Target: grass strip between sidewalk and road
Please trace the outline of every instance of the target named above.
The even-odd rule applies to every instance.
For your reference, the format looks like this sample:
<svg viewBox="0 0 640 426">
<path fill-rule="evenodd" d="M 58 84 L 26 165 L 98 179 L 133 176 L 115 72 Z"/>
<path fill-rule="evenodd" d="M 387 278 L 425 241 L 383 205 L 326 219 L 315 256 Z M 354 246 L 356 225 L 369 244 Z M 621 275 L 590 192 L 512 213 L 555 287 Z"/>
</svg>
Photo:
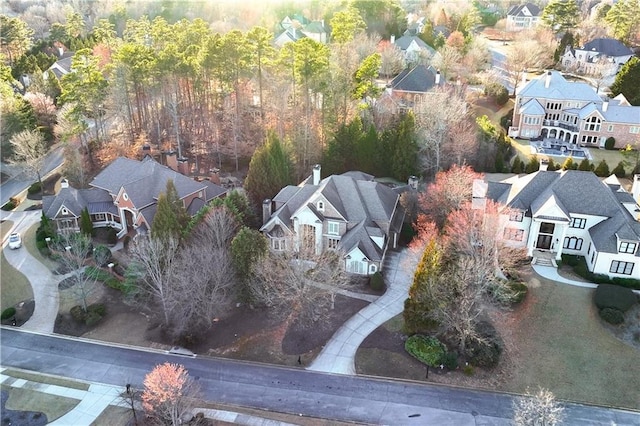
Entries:
<svg viewBox="0 0 640 426">
<path fill-rule="evenodd" d="M 58 386 L 80 390 L 87 391 L 89 390 L 89 384 L 56 376 L 47 375 L 8 368 L 1 372 L 3 374 L 15 378 L 22 379 L 33 382 Z"/>
</svg>

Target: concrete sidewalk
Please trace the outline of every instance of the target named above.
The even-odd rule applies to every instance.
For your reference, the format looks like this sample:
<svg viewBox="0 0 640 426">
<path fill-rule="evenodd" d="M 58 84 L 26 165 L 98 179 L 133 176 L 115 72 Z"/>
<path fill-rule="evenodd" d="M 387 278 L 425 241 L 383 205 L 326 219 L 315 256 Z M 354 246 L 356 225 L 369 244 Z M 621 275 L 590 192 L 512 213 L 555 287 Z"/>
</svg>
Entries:
<svg viewBox="0 0 640 426">
<path fill-rule="evenodd" d="M 366 337 L 382 324 L 402 312 L 404 308 L 404 303 L 408 296 L 408 291 L 413 279 L 413 275 L 417 262 L 417 258 L 408 248 L 398 252 L 388 252 L 383 271 L 388 290 L 375 301 L 360 311 L 346 322 L 332 337 L 319 354 L 307 369 L 322 372 L 352 375 L 356 374 L 354 361 L 357 350 Z"/>
<path fill-rule="evenodd" d="M 32 287 L 35 303 L 34 313 L 31 317 L 21 328 L 42 333 L 53 333 L 54 325 L 58 313 L 59 303 L 58 283 L 66 276 L 56 276 L 46 267 L 32 256 L 24 246 L 24 233 L 35 224 L 39 223 L 42 211 L 37 209 L 36 211 L 4 212 L 0 217 L 4 220 L 11 220 L 14 224 L 10 232 L 19 232 L 23 238 L 23 248 L 12 250 L 7 247 L 8 232 L 2 246 L 8 263 L 25 275 Z"/>
</svg>

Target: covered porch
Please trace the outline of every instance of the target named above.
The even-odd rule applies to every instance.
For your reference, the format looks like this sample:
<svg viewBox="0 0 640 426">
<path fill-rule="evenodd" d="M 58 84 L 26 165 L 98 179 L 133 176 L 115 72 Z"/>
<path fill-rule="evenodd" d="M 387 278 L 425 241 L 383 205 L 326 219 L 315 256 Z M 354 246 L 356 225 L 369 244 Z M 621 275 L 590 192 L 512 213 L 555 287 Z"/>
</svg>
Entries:
<svg viewBox="0 0 640 426">
<path fill-rule="evenodd" d="M 534 217 L 530 228 L 527 249 L 527 255 L 535 260 L 531 263 L 542 264 L 537 259 L 550 261 L 553 266 L 557 266 L 556 261 L 560 260 L 563 253 L 563 244 L 569 224 L 567 219 L 559 217 L 547 217 L 542 216 L 538 217 Z"/>
</svg>

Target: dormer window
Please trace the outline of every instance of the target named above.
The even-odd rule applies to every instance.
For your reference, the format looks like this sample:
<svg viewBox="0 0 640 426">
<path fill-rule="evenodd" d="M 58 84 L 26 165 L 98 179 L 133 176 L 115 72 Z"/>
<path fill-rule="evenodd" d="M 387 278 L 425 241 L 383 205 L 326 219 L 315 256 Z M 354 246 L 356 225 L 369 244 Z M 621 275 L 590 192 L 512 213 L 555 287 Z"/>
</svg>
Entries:
<svg viewBox="0 0 640 426">
<path fill-rule="evenodd" d="M 636 249 L 636 243 L 626 242 L 621 242 L 618 251 L 621 253 L 628 253 L 632 254 L 635 253 Z"/>
<path fill-rule="evenodd" d="M 339 223 L 330 221 L 327 225 L 327 230 L 328 234 L 333 235 L 339 235 Z"/>
<path fill-rule="evenodd" d="M 317 204 L 317 209 L 320 211 L 324 211 L 324 202 L 322 201 L 318 201 Z"/>
</svg>

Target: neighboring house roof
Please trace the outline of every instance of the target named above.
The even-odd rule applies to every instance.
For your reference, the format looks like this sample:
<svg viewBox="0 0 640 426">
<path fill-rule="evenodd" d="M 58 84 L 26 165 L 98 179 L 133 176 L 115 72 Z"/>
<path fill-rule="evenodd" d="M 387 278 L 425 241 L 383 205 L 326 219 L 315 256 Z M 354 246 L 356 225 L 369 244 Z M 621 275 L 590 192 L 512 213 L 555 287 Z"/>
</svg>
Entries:
<svg viewBox="0 0 640 426">
<path fill-rule="evenodd" d="M 395 40 L 394 43 L 397 47 L 404 51 L 406 51 L 411 45 L 413 42 L 419 48 L 428 52 L 433 55 L 435 53 L 435 49 L 430 46 L 417 36 L 415 35 L 403 35 L 403 36 Z"/>
<path fill-rule="evenodd" d="M 532 3 L 527 3 L 520 5 L 512 6 L 507 13 L 507 16 L 530 17 L 531 16 L 539 16 L 540 12 L 540 8 Z"/>
<path fill-rule="evenodd" d="M 597 38 L 587 43 L 578 50 L 593 52 L 597 52 L 605 55 L 609 57 L 617 57 L 633 55 L 633 51 L 628 47 L 618 40 L 610 38 Z"/>
<path fill-rule="evenodd" d="M 117 209 L 113 204 L 112 198 L 108 192 L 97 188 L 85 189 L 77 189 L 70 187 L 64 187 L 59 191 L 57 195 L 43 197 L 43 213 L 48 217 L 53 218 L 59 215 L 61 208 L 65 207 L 71 215 L 79 217 L 86 206 L 90 214 L 99 213 L 111 213 L 118 215 Z"/>
<path fill-rule="evenodd" d="M 72 59 L 74 52 L 69 52 L 68 56 L 64 56 L 49 67 L 48 71 L 51 71 L 58 79 L 72 71 L 71 70 Z"/>
<path fill-rule="evenodd" d="M 278 208 L 260 230 L 272 230 L 280 222 L 291 231 L 293 230 L 292 215 L 302 207 L 309 207 L 320 220 L 328 219 L 345 220 L 348 224 L 348 230 L 341 238 L 339 247 L 347 253 L 357 247 L 371 260 L 381 260 L 383 252 L 370 238 L 389 234 L 390 230 L 398 231 L 394 215 L 398 207 L 398 194 L 386 185 L 373 181 L 371 175 L 360 172 L 348 172 L 341 175 L 333 175 L 324 179 L 317 185 L 313 185 L 311 180 L 307 179 L 299 186 L 288 186 L 284 188 L 275 196 L 273 200 Z M 311 203 L 322 196 L 336 210 L 339 217 L 331 218 L 325 217 L 323 212 L 317 211 L 315 205 Z"/>
<path fill-rule="evenodd" d="M 311 33 L 320 34 L 325 33 L 328 31 L 327 30 L 324 26 L 324 21 L 313 21 L 306 25 L 305 25 L 302 31 L 305 33 Z"/>
<path fill-rule="evenodd" d="M 569 82 L 557 71 L 549 71 L 536 79 L 531 80 L 519 91 L 518 96 L 523 97 L 529 97 L 564 100 L 571 99 L 571 100 L 590 101 L 598 103 L 602 101 L 590 84 L 579 82 Z M 545 87 L 548 76 L 550 79 L 548 87 Z"/>
<path fill-rule="evenodd" d="M 276 45 L 281 46 L 289 42 L 294 42 L 302 38 L 304 38 L 307 36 L 299 29 L 295 29 L 294 26 L 286 29 L 280 34 L 275 37 L 274 42 Z"/>
<path fill-rule="evenodd" d="M 616 192 L 619 186 L 613 185 L 611 181 L 603 182 L 592 172 L 570 170 L 562 172 L 540 171 L 526 176 L 497 183 L 488 182 L 487 197 L 513 208 L 526 211 L 531 216 L 550 200 L 567 215 L 576 214 L 603 217 L 603 221 L 589 229 L 592 240 L 597 250 L 612 253 L 617 253 L 616 234 L 619 238 L 636 240 L 640 239 L 640 223 L 633 218 L 622 203 L 634 203 L 632 197 Z M 553 217 L 557 220 L 562 218 Z"/>
<path fill-rule="evenodd" d="M 436 77 L 437 71 L 432 68 L 421 64 L 409 69 L 404 70 L 390 82 L 390 86 L 394 91 L 415 92 L 427 92 L 436 86 Z M 440 78 L 440 84 L 444 84 L 444 78 Z"/>
<path fill-rule="evenodd" d="M 436 37 L 440 34 L 441 34 L 446 38 L 447 38 L 451 35 L 451 31 L 444 25 L 438 25 L 433 28 L 433 33 L 434 37 Z"/>
</svg>

